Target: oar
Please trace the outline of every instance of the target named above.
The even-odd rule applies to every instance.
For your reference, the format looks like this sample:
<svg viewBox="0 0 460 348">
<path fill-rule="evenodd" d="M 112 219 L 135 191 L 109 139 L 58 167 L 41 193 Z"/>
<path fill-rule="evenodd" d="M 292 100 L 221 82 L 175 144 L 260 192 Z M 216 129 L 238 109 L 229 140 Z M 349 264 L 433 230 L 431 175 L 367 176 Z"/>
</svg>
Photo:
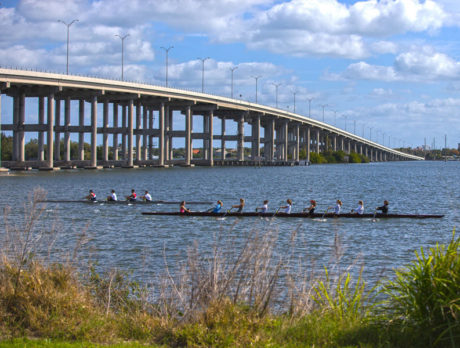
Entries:
<svg viewBox="0 0 460 348">
<path fill-rule="evenodd" d="M 279 211 L 281 209 L 281 205 L 275 212 L 272 217 L 272 218 L 275 217 L 275 216 Z"/>
<path fill-rule="evenodd" d="M 376 210 L 375 210 L 373 215 L 372 222 L 376 222 L 376 216 L 378 211 Z"/>
<path fill-rule="evenodd" d="M 328 207 L 322 216 L 321 219 L 324 219 L 325 215 L 328 213 L 329 209 L 329 207 Z"/>
<path fill-rule="evenodd" d="M 229 212 L 232 212 L 230 211 L 234 208 L 232 206 L 231 208 L 226 211 L 226 213 L 221 217 L 225 217 Z"/>
</svg>

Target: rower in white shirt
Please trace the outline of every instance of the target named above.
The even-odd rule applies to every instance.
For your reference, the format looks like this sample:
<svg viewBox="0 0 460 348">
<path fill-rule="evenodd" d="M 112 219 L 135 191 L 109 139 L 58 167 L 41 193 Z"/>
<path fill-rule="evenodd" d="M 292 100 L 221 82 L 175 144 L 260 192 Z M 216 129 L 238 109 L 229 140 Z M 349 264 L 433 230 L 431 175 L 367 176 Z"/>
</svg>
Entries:
<svg viewBox="0 0 460 348">
<path fill-rule="evenodd" d="M 116 191 L 112 189 L 111 192 L 111 194 L 107 197 L 107 201 L 117 201 L 117 196 L 115 192 Z"/>
<path fill-rule="evenodd" d="M 142 199 L 145 201 L 149 201 L 148 202 L 152 201 L 152 198 L 148 191 L 146 190 L 143 196 L 142 195 Z"/>
<path fill-rule="evenodd" d="M 285 206 L 281 206 L 280 209 L 285 209 L 284 212 L 284 213 L 289 214 L 291 213 L 292 205 L 292 201 L 291 199 L 287 199 L 287 205 Z"/>
</svg>

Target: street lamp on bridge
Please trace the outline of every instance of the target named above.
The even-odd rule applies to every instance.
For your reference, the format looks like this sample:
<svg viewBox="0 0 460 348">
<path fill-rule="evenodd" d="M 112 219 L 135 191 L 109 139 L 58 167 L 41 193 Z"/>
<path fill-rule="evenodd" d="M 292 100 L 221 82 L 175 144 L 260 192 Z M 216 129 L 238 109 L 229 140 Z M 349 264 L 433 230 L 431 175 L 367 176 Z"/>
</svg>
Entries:
<svg viewBox="0 0 460 348">
<path fill-rule="evenodd" d="M 256 94 L 255 95 L 255 102 L 257 105 L 258 99 L 258 79 L 262 77 L 263 76 L 257 75 L 259 76 L 253 76 L 251 77 L 255 79 Z"/>
<path fill-rule="evenodd" d="M 76 22 L 80 21 L 78 19 L 74 19 L 69 23 L 67 23 L 61 20 L 59 20 L 57 21 L 63 24 L 67 27 L 67 45 L 66 64 L 66 73 L 68 76 L 69 72 L 69 45 L 70 33 L 69 35 L 70 30 L 70 26 Z"/>
<path fill-rule="evenodd" d="M 319 106 L 323 107 L 322 108 L 322 122 L 324 122 L 324 115 L 325 107 L 329 106 L 327 104 L 323 104 Z"/>
<path fill-rule="evenodd" d="M 234 76 L 234 72 L 237 68 L 238 70 L 238 66 L 234 66 L 236 67 L 232 67 L 230 68 L 231 74 L 231 97 L 233 100 L 233 88 Z"/>
<path fill-rule="evenodd" d="M 125 36 L 121 36 L 117 34 L 115 36 L 120 38 L 121 40 L 122 51 L 121 58 L 121 80 L 124 81 L 124 41 L 129 35 L 130 34 L 123 35 Z"/>
<path fill-rule="evenodd" d="M 204 93 L 204 64 L 206 60 L 210 59 L 210 57 L 205 57 L 207 58 L 196 58 L 200 60 L 201 60 L 202 64 L 202 93 Z"/>
<path fill-rule="evenodd" d="M 163 47 L 159 47 L 165 51 L 165 87 L 168 87 L 168 58 L 169 50 L 170 50 L 175 47 L 174 46 L 170 46 L 167 48 Z"/>
<path fill-rule="evenodd" d="M 271 83 L 274 87 L 275 85 L 275 94 L 276 108 L 278 108 L 278 87 L 282 84 L 280 83 Z"/>
<path fill-rule="evenodd" d="M 314 98 L 309 98 L 307 99 L 309 103 L 309 118 L 311 118 L 311 103 Z"/>
<path fill-rule="evenodd" d="M 297 91 L 295 90 L 294 89 L 293 94 L 294 99 L 293 102 L 294 102 L 293 107 L 293 113 L 297 112 L 296 111 L 296 97 Z"/>
</svg>

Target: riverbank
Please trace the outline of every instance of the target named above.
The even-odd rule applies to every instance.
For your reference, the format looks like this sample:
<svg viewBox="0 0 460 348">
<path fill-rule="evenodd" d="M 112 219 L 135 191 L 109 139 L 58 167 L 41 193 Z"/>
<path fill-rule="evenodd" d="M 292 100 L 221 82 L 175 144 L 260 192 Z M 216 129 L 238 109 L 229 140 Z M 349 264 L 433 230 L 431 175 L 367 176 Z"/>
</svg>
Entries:
<svg viewBox="0 0 460 348">
<path fill-rule="evenodd" d="M 127 271 L 113 268 L 98 273 L 96 265 L 90 261 L 83 268 L 79 262 L 79 248 L 87 242 L 83 233 L 76 243 L 75 250 L 60 262 L 51 261 L 49 256 L 37 257 L 37 241 L 45 242 L 51 255 L 54 235 L 47 231 L 34 229 L 43 211 L 36 198 L 22 228 L 5 228 L 0 269 L 0 347 L 29 346 L 55 347 L 96 344 L 126 346 L 267 346 L 376 347 L 457 347 L 460 342 L 460 239 L 454 235 L 447 246 L 437 246 L 416 254 L 413 263 L 371 287 L 362 276 L 362 267 L 359 263 L 341 267 L 342 248 L 336 235 L 334 242 L 334 263 L 318 274 L 308 267 L 309 259 L 295 265 L 297 258 L 288 253 L 281 257 L 276 255 L 277 233 L 256 231 L 246 236 L 244 247 L 229 249 L 216 238 L 212 250 L 203 250 L 196 244 L 189 247 L 188 256 L 175 271 L 165 264 L 165 270 L 158 277 L 142 284 L 131 280 Z M 294 245 L 297 231 L 291 231 L 290 240 Z"/>
</svg>

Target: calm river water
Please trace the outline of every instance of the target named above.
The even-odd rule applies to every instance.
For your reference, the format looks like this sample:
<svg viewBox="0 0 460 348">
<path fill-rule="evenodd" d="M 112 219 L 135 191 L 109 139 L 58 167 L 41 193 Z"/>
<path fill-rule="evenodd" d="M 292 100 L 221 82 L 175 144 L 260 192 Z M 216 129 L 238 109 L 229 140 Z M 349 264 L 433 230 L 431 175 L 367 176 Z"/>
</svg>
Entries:
<svg viewBox="0 0 460 348">
<path fill-rule="evenodd" d="M 167 169 L 149 168 L 131 170 L 123 169 L 111 169 L 99 171 L 76 170 L 72 171 L 15 173 L 0 176 L 0 208 L 11 206 L 10 221 L 17 222 L 22 220 L 24 204 L 34 188 L 41 187 L 47 191 L 49 199 L 80 199 L 91 187 L 100 198 L 105 197 L 113 187 L 120 196 L 127 195 L 133 187 L 139 193 L 148 188 L 155 200 L 179 200 L 210 201 L 222 200 L 225 208 L 238 203 L 240 196 L 246 199 L 246 209 L 251 211 L 265 199 L 270 199 L 269 207 L 273 212 L 290 197 L 294 202 L 293 211 L 302 210 L 312 198 L 318 202 L 318 210 L 323 211 L 338 199 L 343 200 L 343 212 L 355 208 L 359 199 L 364 201 L 365 211 L 370 212 L 385 199 L 390 201 L 391 212 L 410 213 L 445 213 L 444 219 L 415 220 L 407 219 L 392 219 L 376 221 L 357 219 L 330 219 L 325 221 L 306 219 L 227 218 L 223 220 L 211 218 L 144 216 L 139 213 L 148 210 L 177 210 L 178 206 L 161 205 L 150 207 L 142 205 L 118 206 L 103 204 L 48 204 L 45 212 L 46 228 L 51 228 L 51 221 L 57 221 L 59 235 L 52 249 L 61 253 L 71 252 L 81 231 L 86 229 L 89 240 L 81 257 L 96 259 L 101 267 L 108 269 L 114 267 L 132 271 L 135 278 L 144 280 L 164 269 L 165 260 L 174 264 L 186 258 L 187 249 L 196 241 L 203 253 L 210 250 L 216 232 L 221 232 L 229 237 L 231 248 L 239 248 L 249 231 L 273 229 L 278 233 L 280 245 L 278 250 L 281 256 L 286 252 L 292 230 L 297 230 L 296 242 L 293 250 L 288 252 L 314 259 L 320 268 L 330 261 L 335 235 L 340 238 L 346 262 L 351 262 L 358 257 L 365 265 L 365 278 L 372 278 L 379 274 L 391 274 L 393 268 L 402 266 L 414 259 L 414 251 L 431 246 L 437 242 L 446 243 L 452 236 L 453 227 L 460 225 L 460 162 L 395 162 L 391 163 L 320 165 L 306 167 L 172 168 Z M 202 210 L 210 206 L 189 206 L 196 210 Z M 4 234 L 4 221 L 0 225 L 0 233 Z"/>
</svg>

